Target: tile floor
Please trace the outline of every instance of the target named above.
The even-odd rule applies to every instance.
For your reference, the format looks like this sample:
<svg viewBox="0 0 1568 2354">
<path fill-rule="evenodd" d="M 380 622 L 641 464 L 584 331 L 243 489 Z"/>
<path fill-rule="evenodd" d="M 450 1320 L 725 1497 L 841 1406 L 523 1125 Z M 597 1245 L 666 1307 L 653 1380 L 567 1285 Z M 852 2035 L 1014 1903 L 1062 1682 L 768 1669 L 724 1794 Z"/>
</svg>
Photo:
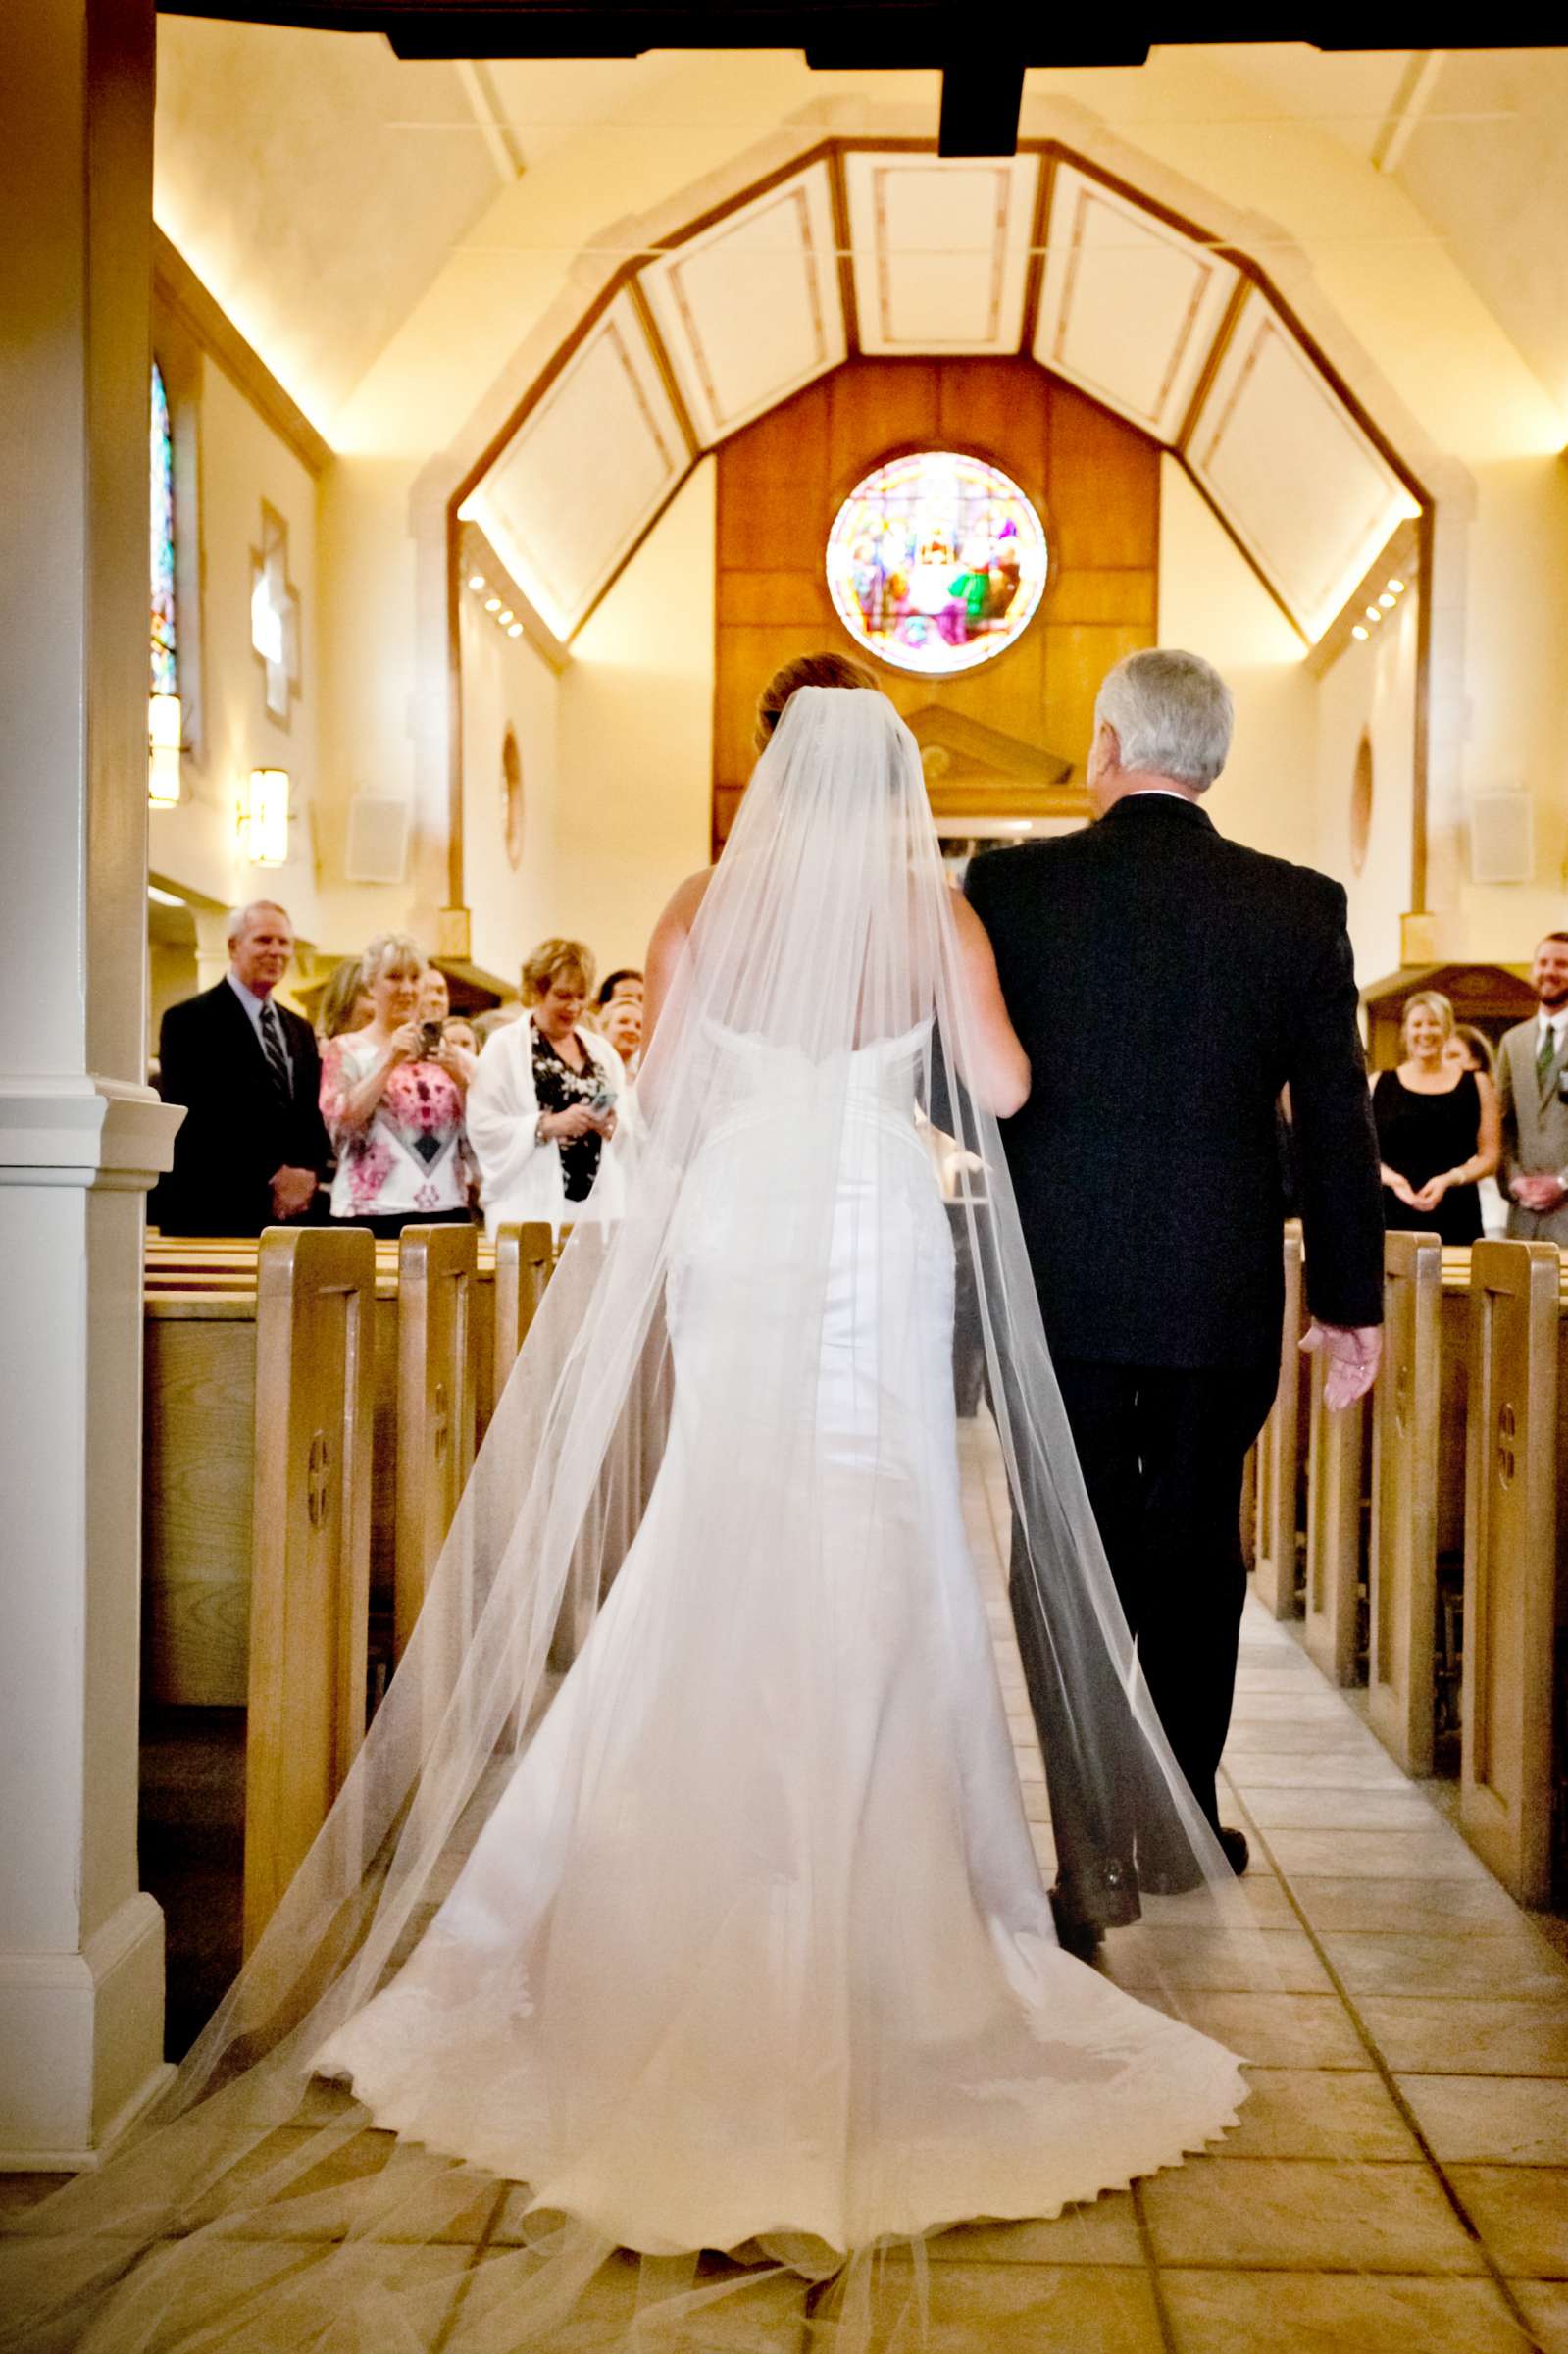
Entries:
<svg viewBox="0 0 1568 2354">
<path fill-rule="evenodd" d="M 1239 2128 L 1209 2154 L 1050 2223 L 965 2226 L 931 2244 L 934 2354 L 1568 2354 L 1568 1965 L 1484 1869 L 1428 1793 L 1405 1780 L 1359 1719 L 1353 1699 L 1331 1690 L 1286 1628 L 1249 1606 L 1222 1812 L 1249 1833 L 1254 1929 L 1222 1938 L 1125 1931 L 1109 1940 L 1103 1968 L 1251 2058 L 1251 2094 Z M 445 2313 L 455 2348 L 516 2237 L 516 2193 L 491 2188 L 430 2228 L 441 2246 L 367 2250 L 367 2264 L 408 2317 Z M 1041 1860 L 1051 1861 L 1044 1790 L 1005 1611 L 1006 1504 L 987 1425 L 964 1429 L 967 1516 L 997 1636 L 999 1668 Z M 305 2278 L 334 2231 L 333 2183 L 415 2156 L 363 2133 L 306 2175 L 277 2237 L 224 2247 L 220 2259 L 259 2291 Z M 797 2283 L 773 2282 L 713 2307 L 697 2343 L 762 2354 L 801 2354 L 809 2296 Z M 606 2319 L 635 2298 L 631 2267 L 598 2291 Z M 0 2175 L 0 2209 L 27 2204 L 46 2184 Z"/>
</svg>

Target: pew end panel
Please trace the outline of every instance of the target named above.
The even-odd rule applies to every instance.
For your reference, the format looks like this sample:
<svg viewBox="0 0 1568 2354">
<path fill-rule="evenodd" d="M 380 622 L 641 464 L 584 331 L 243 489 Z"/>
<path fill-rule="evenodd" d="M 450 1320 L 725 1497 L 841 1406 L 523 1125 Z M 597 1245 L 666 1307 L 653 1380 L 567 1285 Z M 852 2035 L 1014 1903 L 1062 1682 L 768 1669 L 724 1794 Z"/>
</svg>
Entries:
<svg viewBox="0 0 1568 2354">
<path fill-rule="evenodd" d="M 394 1610 L 394 1654 L 400 1660 L 411 1636 L 432 1572 L 474 1460 L 477 1409 L 473 1308 L 478 1269 L 477 1234 L 473 1226 L 407 1227 L 401 1237 L 398 1278 Z"/>
<path fill-rule="evenodd" d="M 1555 1654 L 1563 1612 L 1562 1527 L 1557 1494 L 1562 1465 L 1563 1322 L 1559 1254 L 1551 1243 L 1486 1241 L 1473 1248 L 1468 1485 L 1464 1596 L 1465 1623 L 1460 1824 L 1474 1848 L 1521 1905 L 1543 1907 L 1551 1896 Z"/>
<path fill-rule="evenodd" d="M 373 1420 L 375 1254 L 364 1230 L 317 1228 L 265 1234 L 258 1256 L 256 1329 L 257 1399 L 245 1795 L 244 1936 L 250 1951 L 329 1811 L 363 1738 L 366 1716 Z"/>
<path fill-rule="evenodd" d="M 1307 1426 L 1301 1410 L 1304 1363 L 1298 1346 L 1305 1329 L 1302 1244 L 1298 1225 L 1286 1227 L 1283 1245 L 1285 1295 L 1279 1382 L 1275 1401 L 1256 1446 L 1256 1517 L 1252 1575 L 1255 1594 L 1276 1620 L 1293 1617 L 1296 1609 L 1300 1474 Z"/>
<path fill-rule="evenodd" d="M 1438 1234 L 1391 1231 L 1385 1242 L 1385 1356 L 1373 1400 L 1372 1525 L 1369 1563 L 1369 1714 L 1372 1727 L 1405 1772 L 1417 1777 L 1432 1773 L 1435 1748 L 1435 1640 L 1438 1604 L 1439 1495 L 1441 1439 L 1442 1254 Z"/>
</svg>

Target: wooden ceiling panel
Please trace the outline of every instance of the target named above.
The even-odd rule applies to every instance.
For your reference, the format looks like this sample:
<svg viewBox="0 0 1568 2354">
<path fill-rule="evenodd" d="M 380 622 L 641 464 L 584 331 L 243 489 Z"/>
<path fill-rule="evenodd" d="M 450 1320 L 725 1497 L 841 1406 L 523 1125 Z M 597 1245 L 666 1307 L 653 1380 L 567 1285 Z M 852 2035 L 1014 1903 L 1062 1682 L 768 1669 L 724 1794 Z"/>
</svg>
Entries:
<svg viewBox="0 0 1568 2354">
<path fill-rule="evenodd" d="M 841 362 L 847 349 L 827 165 L 818 163 L 714 222 L 644 268 L 639 279 L 701 442 L 710 446 Z"/>
<path fill-rule="evenodd" d="M 1226 314 L 1239 275 L 1227 258 L 1064 162 L 1057 170 L 1051 188 L 1046 253 L 1034 357 L 1161 440 L 1174 442 Z"/>
<path fill-rule="evenodd" d="M 1186 449 L 1190 469 L 1310 642 L 1320 639 L 1399 524 L 1420 509 L 1309 355 L 1264 298 L 1251 293 L 1202 402 Z"/>
<path fill-rule="evenodd" d="M 1021 342 L 1032 227 L 1041 160 L 1036 154 L 970 162 L 945 161 L 925 153 L 849 152 L 844 160 L 861 350 L 870 356 L 1016 353 Z"/>
<path fill-rule="evenodd" d="M 688 450 L 681 424 L 632 299 L 623 292 L 606 310 L 461 510 L 477 522 L 557 636 L 568 639 L 674 491 L 688 467 Z"/>
</svg>

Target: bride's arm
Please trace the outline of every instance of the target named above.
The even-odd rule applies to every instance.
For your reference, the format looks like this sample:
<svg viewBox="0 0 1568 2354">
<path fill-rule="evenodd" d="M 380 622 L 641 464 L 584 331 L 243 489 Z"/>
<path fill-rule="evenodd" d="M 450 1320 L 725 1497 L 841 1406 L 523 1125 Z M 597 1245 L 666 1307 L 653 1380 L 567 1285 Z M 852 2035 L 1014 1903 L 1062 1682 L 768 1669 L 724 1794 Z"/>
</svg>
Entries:
<svg viewBox="0 0 1568 2354">
<path fill-rule="evenodd" d="M 950 898 L 956 932 L 960 980 L 965 994 L 965 1036 L 953 1044 L 960 1077 L 983 1108 L 1001 1118 L 1017 1113 L 1029 1097 L 1032 1068 L 1011 1022 L 1003 998 L 990 941 L 980 918 L 961 893 L 955 889 Z"/>
<path fill-rule="evenodd" d="M 644 968 L 644 1007 L 642 1041 L 643 1067 L 639 1083 L 639 1100 L 644 1110 L 649 1108 L 647 1058 L 660 1016 L 668 998 L 697 912 L 714 871 L 710 869 L 687 878 L 678 888 L 656 925 L 651 936 Z"/>
</svg>

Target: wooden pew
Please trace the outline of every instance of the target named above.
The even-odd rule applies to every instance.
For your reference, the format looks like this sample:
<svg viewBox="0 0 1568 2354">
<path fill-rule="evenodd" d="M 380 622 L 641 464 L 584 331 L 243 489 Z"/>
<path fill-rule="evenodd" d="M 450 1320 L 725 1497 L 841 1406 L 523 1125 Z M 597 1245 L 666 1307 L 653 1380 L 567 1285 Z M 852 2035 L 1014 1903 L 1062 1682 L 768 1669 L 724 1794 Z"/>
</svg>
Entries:
<svg viewBox="0 0 1568 2354">
<path fill-rule="evenodd" d="M 500 1397 L 573 1227 L 565 1224 L 557 1234 L 546 1221 L 500 1225 L 494 1239 L 494 1294 L 490 1357 L 491 1411 Z"/>
<path fill-rule="evenodd" d="M 1303 1640 L 1309 1655 L 1332 1681 L 1345 1687 L 1358 1681 L 1361 1626 L 1360 1612 L 1366 1565 L 1366 1487 L 1371 1399 L 1332 1412 L 1324 1403 L 1329 1357 L 1321 1349 L 1310 1358 L 1309 1451 Z"/>
<path fill-rule="evenodd" d="M 472 1302 L 477 1282 L 477 1235 L 473 1226 L 448 1225 L 405 1228 L 400 1242 L 397 1327 L 396 1509 L 394 1595 L 394 1648 L 401 1659 L 472 1464 L 476 1442 L 476 1371 Z"/>
<path fill-rule="evenodd" d="M 1555 1658 L 1566 1612 L 1562 1543 L 1568 1515 L 1559 1516 L 1557 1487 L 1568 1453 L 1564 1424 L 1568 1396 L 1562 1264 L 1555 1245 L 1486 1241 L 1473 1248 L 1460 1825 L 1472 1845 L 1520 1904 L 1543 1907 L 1552 1895 Z"/>
<path fill-rule="evenodd" d="M 325 1819 L 363 1739 L 365 1730 L 372 1459 L 374 1249 L 364 1230 L 310 1228 L 263 1236 L 256 1266 L 255 1430 L 245 1762 L 244 1929 L 246 1952 L 252 1948 Z"/>
<path fill-rule="evenodd" d="M 1384 1356 L 1373 1403 L 1372 1534 L 1369 1566 L 1369 1714 L 1373 1728 L 1408 1774 L 1429 1775 L 1433 1764 L 1441 1371 L 1442 1245 L 1438 1235 L 1396 1230 L 1386 1236 L 1384 1279 Z"/>
<path fill-rule="evenodd" d="M 1275 1618 L 1292 1617 L 1296 1602 L 1300 1470 L 1307 1424 L 1302 1409 L 1305 1362 L 1297 1346 L 1304 1330 L 1302 1247 L 1299 1226 L 1288 1226 L 1284 1242 L 1285 1306 L 1282 1333 L 1280 1380 L 1275 1402 L 1256 1448 L 1257 1506 L 1253 1570 L 1254 1592 Z"/>
<path fill-rule="evenodd" d="M 247 1698 L 256 1375 L 256 1302 L 254 1285 L 227 1292 L 192 1290 L 189 1279 L 149 1289 L 144 1299 L 143 1534 L 142 1690 L 154 1705 L 243 1708 Z"/>
</svg>

